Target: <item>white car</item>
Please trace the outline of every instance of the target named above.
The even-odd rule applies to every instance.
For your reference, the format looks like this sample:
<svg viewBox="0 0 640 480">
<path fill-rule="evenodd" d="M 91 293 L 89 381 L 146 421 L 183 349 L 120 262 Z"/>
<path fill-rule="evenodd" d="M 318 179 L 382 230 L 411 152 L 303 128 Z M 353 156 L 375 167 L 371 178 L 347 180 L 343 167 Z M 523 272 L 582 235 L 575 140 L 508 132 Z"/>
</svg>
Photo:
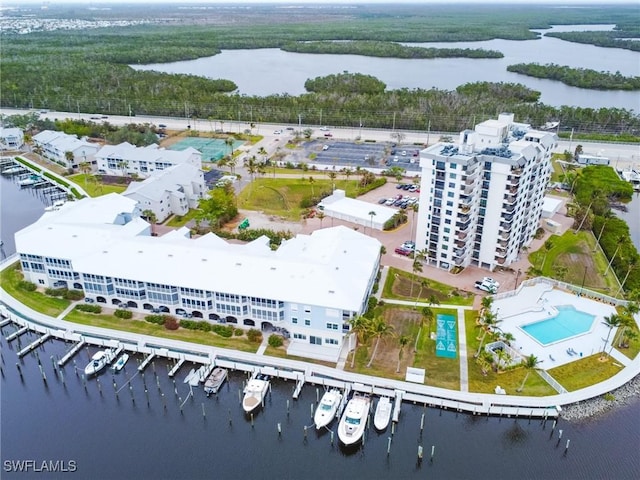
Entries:
<svg viewBox="0 0 640 480">
<path fill-rule="evenodd" d="M 275 130 L 273 133 L 276 135 L 282 134 L 282 130 Z"/>
<path fill-rule="evenodd" d="M 498 287 L 499 289 L 500 283 L 495 280 L 489 277 L 484 277 L 482 281 L 484 283 L 490 284 L 495 286 L 497 290 Z"/>
<path fill-rule="evenodd" d="M 325 151 L 329 149 L 329 145 L 324 145 L 322 148 L 323 151 Z"/>
<path fill-rule="evenodd" d="M 321 127 L 320 130 L 323 131 L 329 131 L 329 128 L 325 126 L 323 127 Z"/>
<path fill-rule="evenodd" d="M 487 292 L 493 294 L 497 293 L 497 287 L 494 285 L 490 283 L 478 281 L 475 282 L 475 287 L 479 289 Z"/>
</svg>

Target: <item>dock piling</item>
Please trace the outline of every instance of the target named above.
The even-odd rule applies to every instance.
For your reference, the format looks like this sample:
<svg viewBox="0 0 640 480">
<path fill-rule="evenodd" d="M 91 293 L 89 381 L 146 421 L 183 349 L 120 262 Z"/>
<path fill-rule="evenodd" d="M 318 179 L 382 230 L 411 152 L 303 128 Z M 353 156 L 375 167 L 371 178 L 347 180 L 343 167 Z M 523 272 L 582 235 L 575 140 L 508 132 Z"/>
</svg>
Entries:
<svg viewBox="0 0 640 480">
<path fill-rule="evenodd" d="M 430 459 L 431 462 L 433 462 L 435 450 L 435 445 L 432 445 Z"/>
<path fill-rule="evenodd" d="M 206 418 L 206 415 L 204 403 L 201 403 L 203 418 Z"/>
<path fill-rule="evenodd" d="M 421 461 L 423 457 L 423 449 L 422 445 L 418 445 L 417 456 L 419 461 Z"/>
<path fill-rule="evenodd" d="M 44 383 L 47 383 L 47 380 L 46 375 L 43 368 L 42 369 L 42 365 L 39 365 L 39 369 L 41 373 Z M 86 385 L 85 383 L 85 387 L 86 389 Z"/>
<path fill-rule="evenodd" d="M 424 426 L 424 414 L 423 412 L 421 416 L 420 427 L 420 434 L 422 435 L 423 430 Z"/>
<path fill-rule="evenodd" d="M 21 368 L 19 363 L 17 361 L 16 366 L 20 377 L 23 381 L 23 376 Z"/>
<path fill-rule="evenodd" d="M 388 437 L 387 454 L 387 456 L 389 456 L 391 447 L 392 436 Z"/>
<path fill-rule="evenodd" d="M 282 431 L 281 428 L 281 423 L 279 422 L 278 421 L 277 426 L 278 436 L 281 436 Z"/>
<path fill-rule="evenodd" d="M 313 418 L 314 416 L 314 405 L 313 401 L 310 405 L 310 417 Z"/>
<path fill-rule="evenodd" d="M 564 453 L 566 456 L 569 447 L 570 441 L 570 439 L 568 439 L 566 443 L 565 450 L 564 449 Z"/>
</svg>

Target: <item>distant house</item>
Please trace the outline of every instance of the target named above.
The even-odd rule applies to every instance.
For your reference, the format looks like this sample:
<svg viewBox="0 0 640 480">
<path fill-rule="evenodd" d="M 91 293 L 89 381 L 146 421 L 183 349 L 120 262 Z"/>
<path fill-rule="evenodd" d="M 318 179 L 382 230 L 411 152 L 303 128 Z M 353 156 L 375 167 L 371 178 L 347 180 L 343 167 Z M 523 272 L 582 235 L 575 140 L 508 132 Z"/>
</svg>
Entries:
<svg viewBox="0 0 640 480">
<path fill-rule="evenodd" d="M 15 150 L 19 149 L 23 146 L 24 142 L 24 135 L 22 130 L 18 128 L 0 128 L 0 150 Z"/>
<path fill-rule="evenodd" d="M 201 153 L 193 148 L 188 148 L 182 151 L 167 150 L 155 144 L 144 147 L 137 147 L 126 142 L 117 145 L 108 145 L 101 148 L 96 155 L 98 172 L 102 174 L 120 176 L 136 175 L 141 178 L 148 177 L 157 171 L 164 170 L 178 164 L 188 164 L 201 169 Z"/>
<path fill-rule="evenodd" d="M 122 196 L 138 201 L 139 211 L 150 210 L 154 212 L 157 222 L 162 222 L 171 214 L 183 216 L 191 209 L 197 207 L 199 200 L 205 197 L 207 190 L 203 174 L 201 170 L 189 164 L 179 164 L 155 173 L 141 182 L 132 182 Z"/>
<path fill-rule="evenodd" d="M 46 130 L 39 133 L 33 137 L 34 147 L 40 149 L 42 155 L 52 161 L 71 169 L 77 169 L 81 163 L 89 163 L 92 167 L 96 165 L 95 155 L 98 150 L 98 146 L 77 138 L 76 136 L 56 131 Z"/>
<path fill-rule="evenodd" d="M 581 165 L 610 165 L 610 159 L 606 157 L 596 156 L 598 155 L 591 155 L 582 153 L 577 156 L 577 163 Z"/>
</svg>

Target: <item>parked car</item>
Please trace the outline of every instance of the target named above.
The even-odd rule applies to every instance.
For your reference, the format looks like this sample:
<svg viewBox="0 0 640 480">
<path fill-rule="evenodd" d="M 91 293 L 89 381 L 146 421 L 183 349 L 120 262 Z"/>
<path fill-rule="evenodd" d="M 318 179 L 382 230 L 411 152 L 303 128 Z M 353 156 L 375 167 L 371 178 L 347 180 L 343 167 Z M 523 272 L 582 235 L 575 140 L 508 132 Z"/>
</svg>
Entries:
<svg viewBox="0 0 640 480">
<path fill-rule="evenodd" d="M 396 187 L 396 189 L 402 189 L 404 188 L 404 184 L 397 184 Z"/>
<path fill-rule="evenodd" d="M 410 185 L 408 189 L 409 191 L 414 192 L 419 189 L 418 185 L 417 185 L 413 184 L 415 185 Z"/>
<path fill-rule="evenodd" d="M 413 250 L 415 249 L 415 242 L 411 241 L 405 241 L 402 245 L 401 247 Z"/>
<path fill-rule="evenodd" d="M 378 204 L 385 204 L 387 200 L 386 198 L 382 198 L 378 200 Z"/>
<path fill-rule="evenodd" d="M 329 145 L 324 145 L 322 148 L 323 151 L 325 151 L 329 149 Z"/>
<path fill-rule="evenodd" d="M 329 132 L 328 132 L 323 135 L 326 137 L 332 137 L 333 135 Z"/>
<path fill-rule="evenodd" d="M 385 205 L 389 206 L 393 205 L 393 203 L 397 200 L 394 198 L 390 198 L 386 200 Z"/>
<path fill-rule="evenodd" d="M 405 248 L 401 246 L 402 247 L 398 247 L 395 249 L 395 253 L 405 256 L 409 256 L 412 255 L 413 252 L 414 251 L 407 248 Z"/>
<path fill-rule="evenodd" d="M 93 298 L 85 297 L 84 300 L 85 303 L 93 303 L 96 301 Z"/>
<path fill-rule="evenodd" d="M 499 288 L 500 284 L 497 281 L 490 277 L 484 277 L 482 280 L 483 283 L 486 283 L 495 285 L 496 288 Z"/>
<path fill-rule="evenodd" d="M 276 135 L 278 135 L 282 133 L 282 130 L 274 130 L 273 134 L 274 133 Z"/>
<path fill-rule="evenodd" d="M 163 129 L 168 127 L 164 124 L 159 124 L 158 127 L 162 129 Z"/>
<path fill-rule="evenodd" d="M 480 281 L 476 281 L 475 284 L 475 288 L 485 291 L 489 293 L 494 294 L 497 292 L 497 287 L 493 284 Z"/>
<path fill-rule="evenodd" d="M 401 153 L 402 156 L 406 156 L 407 154 L 407 153 L 404 149 Z"/>
</svg>

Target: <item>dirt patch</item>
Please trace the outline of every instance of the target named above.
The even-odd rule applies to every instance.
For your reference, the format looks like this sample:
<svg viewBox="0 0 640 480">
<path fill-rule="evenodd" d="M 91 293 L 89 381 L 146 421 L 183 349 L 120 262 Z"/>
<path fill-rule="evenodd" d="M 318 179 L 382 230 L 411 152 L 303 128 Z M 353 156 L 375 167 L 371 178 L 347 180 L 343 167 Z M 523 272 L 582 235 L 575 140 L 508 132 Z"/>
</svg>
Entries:
<svg viewBox="0 0 640 480">
<path fill-rule="evenodd" d="M 289 231 L 295 234 L 301 233 L 304 227 L 303 222 L 293 222 L 274 215 L 267 215 L 260 211 L 244 210 L 239 210 L 239 214 L 236 221 L 225 225 L 225 229 L 231 231 L 236 231 L 239 224 L 245 219 L 249 219 L 249 229 L 267 229 L 277 231 Z"/>
</svg>

